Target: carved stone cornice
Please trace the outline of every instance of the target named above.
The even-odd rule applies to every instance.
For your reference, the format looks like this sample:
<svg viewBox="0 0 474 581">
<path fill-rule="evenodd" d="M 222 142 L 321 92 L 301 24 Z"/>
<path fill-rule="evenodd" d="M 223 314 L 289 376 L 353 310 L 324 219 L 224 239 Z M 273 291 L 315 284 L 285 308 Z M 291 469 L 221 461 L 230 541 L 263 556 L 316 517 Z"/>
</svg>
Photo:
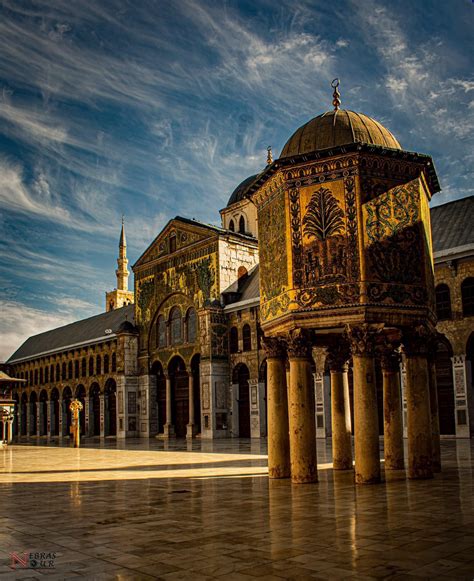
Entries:
<svg viewBox="0 0 474 581">
<path fill-rule="evenodd" d="M 346 336 L 349 342 L 352 356 L 361 356 L 371 357 L 375 356 L 376 346 L 377 340 L 381 332 L 381 328 L 367 324 L 362 324 L 360 325 L 346 325 Z"/>
<path fill-rule="evenodd" d="M 286 358 L 286 345 L 284 340 L 280 337 L 261 337 L 261 342 L 264 350 L 266 354 L 267 358 L 284 359 Z"/>
<path fill-rule="evenodd" d="M 350 346 L 346 338 L 343 337 L 336 343 L 328 347 L 326 362 L 330 370 L 336 372 L 342 372 L 347 371 L 348 363 L 351 356 Z"/>
<path fill-rule="evenodd" d="M 308 331 L 304 329 L 298 328 L 289 332 L 286 339 L 288 355 L 289 359 L 296 358 L 302 358 L 311 359 L 312 355 L 312 345 Z"/>
<path fill-rule="evenodd" d="M 402 339 L 403 350 L 406 356 L 428 356 L 433 335 L 429 328 L 425 325 L 421 324 L 413 327 L 408 327 L 403 330 Z"/>
</svg>

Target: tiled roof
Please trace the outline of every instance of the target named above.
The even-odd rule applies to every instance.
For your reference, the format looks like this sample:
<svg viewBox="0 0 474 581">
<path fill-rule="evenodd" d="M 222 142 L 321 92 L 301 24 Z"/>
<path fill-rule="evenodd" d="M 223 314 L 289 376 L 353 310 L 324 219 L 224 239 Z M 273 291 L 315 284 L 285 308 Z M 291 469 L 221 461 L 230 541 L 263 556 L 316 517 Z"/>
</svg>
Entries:
<svg viewBox="0 0 474 581">
<path fill-rule="evenodd" d="M 471 244 L 474 244 L 474 196 L 465 198 L 432 208 L 431 211 L 431 218 L 433 245 L 433 251 L 438 252 Z"/>
<path fill-rule="evenodd" d="M 43 353 L 54 352 L 60 351 L 73 345 L 91 343 L 102 338 L 105 340 L 113 333 L 117 332 L 122 324 L 126 322 L 134 323 L 134 305 L 129 305 L 122 308 L 114 310 L 72 323 L 28 338 L 12 356 L 8 360 L 9 363 L 24 359 L 28 359 Z M 112 333 L 107 333 L 110 329 Z"/>
</svg>

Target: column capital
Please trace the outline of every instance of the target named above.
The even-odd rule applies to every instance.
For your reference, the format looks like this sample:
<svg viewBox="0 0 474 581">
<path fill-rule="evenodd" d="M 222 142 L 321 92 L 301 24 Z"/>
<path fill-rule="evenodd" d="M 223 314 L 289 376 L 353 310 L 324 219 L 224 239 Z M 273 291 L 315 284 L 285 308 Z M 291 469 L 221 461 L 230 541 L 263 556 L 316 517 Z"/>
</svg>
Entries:
<svg viewBox="0 0 474 581">
<path fill-rule="evenodd" d="M 267 358 L 282 359 L 286 359 L 286 345 L 284 340 L 280 337 L 267 337 L 263 336 L 261 339 L 261 343 L 266 354 Z"/>
<path fill-rule="evenodd" d="M 310 340 L 309 333 L 306 329 L 298 328 L 289 332 L 286 338 L 288 354 L 289 359 L 296 358 L 300 358 L 311 359 L 312 355 L 312 345 Z"/>
<path fill-rule="evenodd" d="M 403 350 L 406 356 L 428 356 L 432 342 L 432 333 L 429 328 L 425 325 L 420 324 L 415 326 L 409 327 L 403 329 L 402 340 Z"/>
<path fill-rule="evenodd" d="M 379 355 L 382 371 L 389 373 L 394 373 L 399 372 L 401 360 L 400 347 L 400 340 L 394 340 L 386 336 L 385 335 L 377 350 Z"/>
<path fill-rule="evenodd" d="M 365 356 L 369 357 L 373 357 L 375 354 L 377 340 L 381 332 L 381 327 L 367 324 L 363 324 L 359 325 L 346 325 L 346 336 L 349 342 L 352 355 L 361 357 Z"/>
<path fill-rule="evenodd" d="M 341 337 L 341 339 L 336 343 L 328 347 L 326 351 L 327 354 L 326 361 L 330 371 L 339 372 L 347 371 L 348 362 L 351 356 L 350 345 L 345 337 Z"/>
</svg>

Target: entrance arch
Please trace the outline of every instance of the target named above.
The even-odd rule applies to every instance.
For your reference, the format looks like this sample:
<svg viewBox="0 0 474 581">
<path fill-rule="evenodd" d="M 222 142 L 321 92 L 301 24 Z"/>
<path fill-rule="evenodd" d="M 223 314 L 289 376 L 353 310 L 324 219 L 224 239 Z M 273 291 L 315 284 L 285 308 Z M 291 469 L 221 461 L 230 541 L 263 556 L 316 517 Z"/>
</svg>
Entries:
<svg viewBox="0 0 474 581">
<path fill-rule="evenodd" d="M 166 380 L 162 365 L 158 360 L 152 365 L 151 372 L 152 375 L 156 376 L 156 398 L 158 410 L 158 433 L 164 433 L 164 426 L 166 422 Z"/>
<path fill-rule="evenodd" d="M 455 407 L 454 388 L 452 364 L 451 358 L 453 354 L 452 348 L 450 343 L 446 337 L 441 337 L 439 341 L 435 360 L 438 401 L 440 432 L 441 435 L 455 435 L 456 431 L 455 418 Z"/>
<path fill-rule="evenodd" d="M 72 400 L 72 391 L 70 387 L 66 386 L 63 390 L 63 403 L 62 408 L 63 418 L 63 435 L 70 437 L 71 435 L 70 431 L 71 423 L 71 415 L 70 404 Z M 65 419 L 65 426 L 64 424 Z"/>
<path fill-rule="evenodd" d="M 172 423 L 174 426 L 176 437 L 181 438 L 185 438 L 187 433 L 187 426 L 189 419 L 189 390 L 188 373 L 183 359 L 178 356 L 174 356 L 171 360 L 168 366 L 168 371 L 171 383 L 171 401 Z"/>
<path fill-rule="evenodd" d="M 40 393 L 39 404 L 39 408 L 40 430 L 39 435 L 44 436 L 48 435 L 48 396 L 47 392 L 44 388 Z"/>
<path fill-rule="evenodd" d="M 89 412 L 90 416 L 89 423 L 91 435 L 99 437 L 100 435 L 100 388 L 98 383 L 94 383 L 90 386 L 89 397 Z"/>
<path fill-rule="evenodd" d="M 51 424 L 50 428 L 51 436 L 59 436 L 59 412 L 60 414 L 59 400 L 60 396 L 59 391 L 56 387 L 51 390 L 51 401 L 52 411 Z"/>
<path fill-rule="evenodd" d="M 33 391 L 30 395 L 30 405 L 29 403 L 30 411 L 30 426 L 29 435 L 37 435 L 37 418 L 38 406 L 37 404 L 38 400 L 37 393 Z"/>
<path fill-rule="evenodd" d="M 117 412 L 116 397 L 117 389 L 115 379 L 109 378 L 105 384 L 104 393 L 105 421 L 105 436 L 116 436 L 117 430 L 117 418 L 116 420 Z"/>
<path fill-rule="evenodd" d="M 200 387 L 200 355 L 196 353 L 193 357 L 191 361 L 191 370 L 193 377 L 193 395 L 194 417 L 195 434 L 201 433 L 201 410 Z"/>
<path fill-rule="evenodd" d="M 239 428 L 239 437 L 244 438 L 250 438 L 250 399 L 249 394 L 250 390 L 249 385 L 250 373 L 248 367 L 244 364 L 240 363 L 234 368 L 232 378 L 232 383 L 238 386 L 237 402 L 238 404 Z"/>
<path fill-rule="evenodd" d="M 85 404 L 86 392 L 84 385 L 81 384 L 76 387 L 75 398 L 79 400 L 82 404 L 83 408 L 79 415 L 80 427 L 80 432 L 81 436 L 85 436 L 85 430 L 86 408 Z"/>
</svg>

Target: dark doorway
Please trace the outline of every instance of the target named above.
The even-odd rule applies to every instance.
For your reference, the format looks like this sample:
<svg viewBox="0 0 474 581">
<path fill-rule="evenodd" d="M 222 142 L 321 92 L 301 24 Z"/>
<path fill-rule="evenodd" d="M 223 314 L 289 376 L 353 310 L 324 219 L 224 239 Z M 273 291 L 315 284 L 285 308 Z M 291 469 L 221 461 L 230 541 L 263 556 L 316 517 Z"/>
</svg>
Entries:
<svg viewBox="0 0 474 581">
<path fill-rule="evenodd" d="M 164 426 L 166 422 L 166 379 L 164 373 L 163 368 L 160 362 L 155 362 L 152 367 L 151 373 L 156 376 L 156 394 L 158 410 L 158 433 L 164 433 Z"/>
<path fill-rule="evenodd" d="M 51 432 L 51 436 L 59 436 L 59 411 L 60 413 L 59 404 L 59 392 L 57 388 L 53 388 L 51 395 L 52 407 L 51 428 L 50 426 Z"/>
<path fill-rule="evenodd" d="M 238 402 L 239 424 L 239 437 L 244 438 L 250 438 L 250 411 L 249 384 L 250 374 L 247 366 L 243 364 L 239 364 L 234 370 L 233 379 L 233 383 L 238 385 Z"/>
<path fill-rule="evenodd" d="M 451 360 L 452 352 L 451 346 L 447 340 L 444 340 L 438 344 L 438 349 L 435 362 L 436 368 L 436 377 L 438 397 L 438 403 L 440 427 L 440 434 L 445 435 L 453 435 L 456 433 L 455 420 L 455 411 L 454 390 L 452 364 Z"/>
<path fill-rule="evenodd" d="M 80 432 L 81 436 L 84 436 L 86 431 L 85 428 L 86 410 L 85 401 L 86 393 L 84 385 L 79 385 L 76 389 L 75 397 L 82 403 L 82 409 L 79 414 L 80 426 Z"/>
<path fill-rule="evenodd" d="M 72 400 L 72 393 L 71 388 L 68 386 L 63 389 L 63 422 L 65 418 L 66 426 L 63 425 L 63 435 L 70 437 L 72 432 L 70 430 L 71 426 L 71 415 L 70 404 Z"/>
<path fill-rule="evenodd" d="M 30 431 L 29 435 L 37 435 L 37 417 L 38 407 L 37 402 L 38 400 L 36 392 L 32 392 L 30 396 Z"/>
<path fill-rule="evenodd" d="M 188 375 L 184 362 L 180 357 L 176 356 L 171 361 L 168 367 L 171 381 L 171 404 L 173 421 L 176 437 L 181 438 L 186 437 L 187 427 L 189 420 L 189 386 Z"/>
<path fill-rule="evenodd" d="M 42 390 L 40 394 L 40 436 L 44 436 L 48 434 L 48 408 L 47 410 L 48 402 L 48 395 L 46 390 Z"/>
<path fill-rule="evenodd" d="M 192 358 L 191 362 L 191 366 L 194 382 L 193 386 L 195 391 L 193 392 L 194 398 L 193 405 L 194 403 L 194 416 L 195 430 L 198 435 L 201 431 L 201 411 L 200 388 L 200 355 L 198 354 Z"/>
<path fill-rule="evenodd" d="M 116 436 L 117 430 L 117 424 L 116 417 L 117 413 L 116 398 L 116 381 L 110 378 L 106 383 L 104 391 L 105 417 L 105 436 Z"/>
<path fill-rule="evenodd" d="M 21 422 L 20 431 L 21 429 L 20 435 L 25 436 L 27 435 L 27 425 L 28 403 L 28 398 L 26 393 L 23 393 L 21 397 Z"/>
<path fill-rule="evenodd" d="M 100 389 L 98 383 L 93 383 L 90 388 L 90 399 L 89 403 L 90 407 L 90 411 L 92 411 L 92 418 L 89 418 L 91 435 L 95 437 L 100 436 L 100 426 L 101 422 L 100 417 Z"/>
</svg>

